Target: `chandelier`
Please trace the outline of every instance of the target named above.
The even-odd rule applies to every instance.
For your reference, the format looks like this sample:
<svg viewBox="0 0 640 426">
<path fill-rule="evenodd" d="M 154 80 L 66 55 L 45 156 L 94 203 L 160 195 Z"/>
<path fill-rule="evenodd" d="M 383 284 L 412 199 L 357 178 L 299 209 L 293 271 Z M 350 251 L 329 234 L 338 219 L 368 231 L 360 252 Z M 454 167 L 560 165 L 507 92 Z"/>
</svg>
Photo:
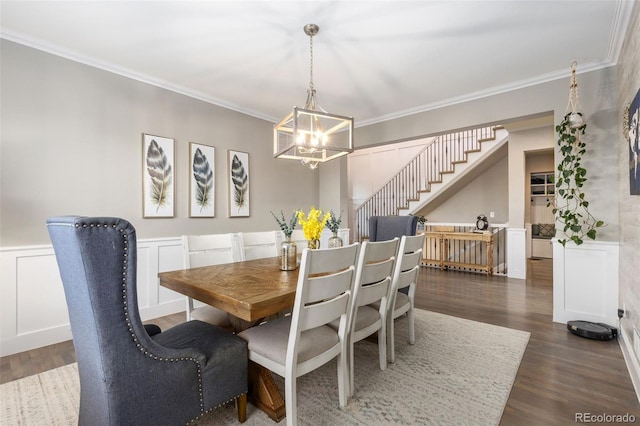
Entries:
<svg viewBox="0 0 640 426">
<path fill-rule="evenodd" d="M 319 32 L 319 27 L 314 24 L 308 24 L 304 26 L 304 32 L 310 37 L 310 80 L 307 98 L 304 108 L 294 107 L 292 112 L 274 126 L 274 157 L 279 158 L 299 160 L 310 169 L 316 169 L 320 163 L 335 159 L 353 152 L 353 133 L 354 121 L 353 117 L 343 116 L 329 113 L 319 106 L 316 99 L 316 92 L 313 82 L 313 37 Z"/>
</svg>

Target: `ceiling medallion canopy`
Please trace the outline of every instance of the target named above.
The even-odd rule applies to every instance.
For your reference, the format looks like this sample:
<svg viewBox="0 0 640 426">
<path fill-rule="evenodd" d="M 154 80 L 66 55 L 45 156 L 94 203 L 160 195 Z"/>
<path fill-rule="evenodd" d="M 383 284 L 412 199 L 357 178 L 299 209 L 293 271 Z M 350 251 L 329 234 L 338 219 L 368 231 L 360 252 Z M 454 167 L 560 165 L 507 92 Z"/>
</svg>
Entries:
<svg viewBox="0 0 640 426">
<path fill-rule="evenodd" d="M 320 163 L 335 159 L 353 152 L 353 135 L 354 121 L 353 117 L 338 115 L 329 113 L 319 106 L 313 82 L 313 37 L 319 32 L 319 27 L 314 24 L 308 24 L 304 26 L 304 32 L 310 37 L 310 80 L 307 98 L 304 108 L 294 107 L 292 112 L 274 126 L 274 157 L 279 158 L 298 160 L 311 169 L 316 169 Z"/>
</svg>

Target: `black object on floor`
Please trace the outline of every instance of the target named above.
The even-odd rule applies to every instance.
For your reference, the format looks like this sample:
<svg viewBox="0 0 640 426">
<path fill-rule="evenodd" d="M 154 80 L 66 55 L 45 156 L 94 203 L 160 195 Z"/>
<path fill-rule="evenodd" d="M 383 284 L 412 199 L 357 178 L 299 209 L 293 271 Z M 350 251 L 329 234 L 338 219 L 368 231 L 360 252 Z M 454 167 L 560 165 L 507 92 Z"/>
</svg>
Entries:
<svg viewBox="0 0 640 426">
<path fill-rule="evenodd" d="M 574 334 L 583 337 L 598 340 L 610 340 L 618 337 L 618 329 L 603 323 L 597 323 L 586 321 L 569 321 L 567 324 L 567 329 Z"/>
</svg>

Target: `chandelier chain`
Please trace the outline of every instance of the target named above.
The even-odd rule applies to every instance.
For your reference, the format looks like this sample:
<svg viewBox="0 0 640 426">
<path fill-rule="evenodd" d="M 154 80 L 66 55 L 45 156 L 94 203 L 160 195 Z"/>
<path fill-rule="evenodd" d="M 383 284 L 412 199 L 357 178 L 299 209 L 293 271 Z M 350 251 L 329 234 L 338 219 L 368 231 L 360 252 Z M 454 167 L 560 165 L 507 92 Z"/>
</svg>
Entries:
<svg viewBox="0 0 640 426">
<path fill-rule="evenodd" d="M 314 90 L 313 77 L 313 35 L 310 35 L 310 89 Z"/>
</svg>

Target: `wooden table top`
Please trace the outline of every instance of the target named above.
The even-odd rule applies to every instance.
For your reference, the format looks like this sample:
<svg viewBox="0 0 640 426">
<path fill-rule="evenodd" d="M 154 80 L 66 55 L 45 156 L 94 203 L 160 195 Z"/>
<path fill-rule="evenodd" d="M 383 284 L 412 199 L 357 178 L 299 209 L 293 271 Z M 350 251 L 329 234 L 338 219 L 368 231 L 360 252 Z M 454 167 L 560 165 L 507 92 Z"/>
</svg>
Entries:
<svg viewBox="0 0 640 426">
<path fill-rule="evenodd" d="M 160 285 L 223 310 L 236 317 L 248 322 L 253 322 L 292 307 L 294 303 L 299 268 L 293 271 L 280 271 L 280 259 L 276 257 L 231 263 L 159 273 Z"/>
</svg>

